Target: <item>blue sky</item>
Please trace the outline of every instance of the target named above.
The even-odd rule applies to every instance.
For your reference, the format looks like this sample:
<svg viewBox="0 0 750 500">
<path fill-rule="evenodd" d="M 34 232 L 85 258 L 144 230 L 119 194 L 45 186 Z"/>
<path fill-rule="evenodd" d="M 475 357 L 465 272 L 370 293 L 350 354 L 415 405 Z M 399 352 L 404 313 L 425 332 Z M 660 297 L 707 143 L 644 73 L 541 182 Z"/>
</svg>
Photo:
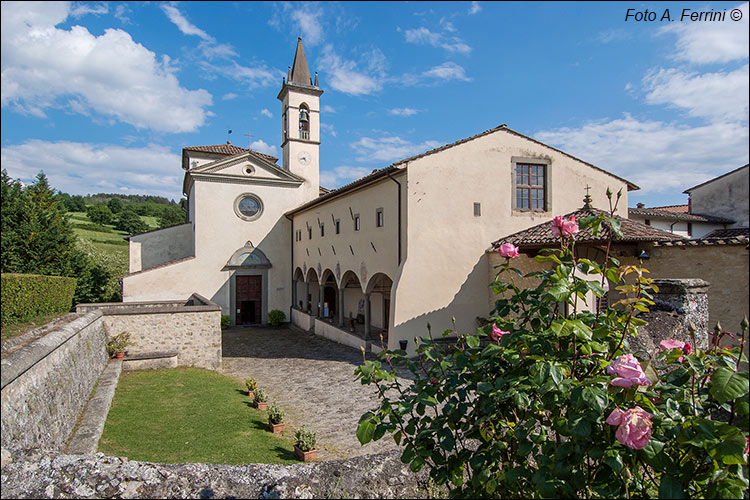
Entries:
<svg viewBox="0 0 750 500">
<path fill-rule="evenodd" d="M 686 203 L 682 190 L 748 163 L 748 3 L 731 2 L 633 3 L 377 2 L 274 3 L 258 2 L 107 2 L 38 3 L 2 2 L 2 113 L 0 133 L 2 167 L 13 177 L 28 181 L 43 169 L 55 188 L 74 194 L 105 192 L 155 194 L 180 199 L 183 172 L 179 160 L 182 147 L 227 142 L 280 156 L 280 102 L 275 99 L 294 54 L 297 36 L 302 36 L 311 70 L 319 73 L 322 109 L 321 184 L 332 189 L 403 158 L 504 124 L 634 182 L 642 188 L 630 194 L 630 206 L 642 201 L 648 206 Z M 680 21 L 681 10 L 727 12 L 724 22 Z M 658 12 L 656 22 L 624 20 L 628 9 Z M 735 7 L 743 17 L 737 23 L 729 18 Z M 659 20 L 668 7 L 672 21 Z"/>
</svg>

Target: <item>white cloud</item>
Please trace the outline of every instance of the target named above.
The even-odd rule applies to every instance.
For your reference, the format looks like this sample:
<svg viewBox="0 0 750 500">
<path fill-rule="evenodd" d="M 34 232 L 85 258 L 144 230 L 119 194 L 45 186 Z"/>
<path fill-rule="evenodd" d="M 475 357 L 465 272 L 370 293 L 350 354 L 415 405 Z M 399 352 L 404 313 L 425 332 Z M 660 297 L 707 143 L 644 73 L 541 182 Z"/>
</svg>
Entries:
<svg viewBox="0 0 750 500">
<path fill-rule="evenodd" d="M 631 38 L 632 32 L 622 29 L 612 29 L 607 31 L 601 32 L 597 35 L 596 40 L 600 43 L 609 43 L 613 41 L 621 41 L 626 40 Z"/>
<path fill-rule="evenodd" d="M 320 170 L 320 184 L 330 189 L 334 189 L 367 175 L 372 172 L 372 168 L 362 167 L 340 166 L 330 170 Z"/>
<path fill-rule="evenodd" d="M 420 111 L 412 108 L 395 108 L 388 111 L 390 115 L 402 116 L 406 117 L 414 115 L 418 113 Z"/>
<path fill-rule="evenodd" d="M 429 69 L 419 74 L 407 73 L 396 79 L 401 83 L 408 86 L 423 85 L 436 85 L 449 80 L 471 81 L 473 79 L 466 76 L 464 68 L 457 64 L 450 61 Z"/>
<path fill-rule="evenodd" d="M 266 110 L 265 108 L 260 111 L 260 114 L 269 118 L 273 118 L 273 114 L 267 109 Z"/>
<path fill-rule="evenodd" d="M 15 110 L 42 117 L 46 108 L 63 106 L 57 99 L 65 98 L 77 104 L 77 112 L 92 111 L 137 127 L 169 132 L 184 132 L 196 130 L 203 124 L 208 113 L 205 108 L 213 103 L 211 95 L 204 89 L 191 91 L 181 87 L 166 55 L 158 61 L 155 54 L 133 40 L 127 32 L 117 29 L 106 29 L 102 36 L 93 36 L 85 27 L 74 26 L 68 31 L 56 27 L 69 16 L 69 4 L 2 2 L 2 106 L 12 106 Z"/>
<path fill-rule="evenodd" d="M 403 159 L 426 151 L 435 148 L 441 144 L 436 141 L 425 141 L 421 143 L 413 143 L 396 136 L 386 136 L 388 137 L 374 138 L 364 137 L 350 145 L 358 155 L 357 161 L 381 161 L 390 162 Z"/>
<path fill-rule="evenodd" d="M 475 14 L 481 11 L 482 10 L 480 5 L 478 1 L 472 1 L 471 4 L 468 14 L 471 15 Z"/>
<path fill-rule="evenodd" d="M 746 126 L 735 123 L 715 123 L 703 126 L 689 127 L 655 121 L 641 121 L 626 113 L 623 118 L 591 122 L 577 128 L 563 128 L 539 132 L 534 135 L 537 139 L 556 147 L 627 179 L 641 187 L 642 193 L 679 191 L 747 162 L 748 152 L 748 130 Z"/>
<path fill-rule="evenodd" d="M 382 78 L 378 78 L 378 72 L 375 68 L 371 68 L 371 72 L 375 69 L 376 76 L 371 76 L 366 74 L 357 68 L 357 63 L 343 59 L 336 53 L 331 45 L 325 45 L 319 65 L 327 71 L 330 76 L 329 81 L 330 86 L 335 90 L 351 95 L 366 95 L 379 91 L 382 87 Z"/>
<path fill-rule="evenodd" d="M 434 32 L 425 27 L 419 27 L 421 28 L 405 30 L 404 35 L 407 43 L 424 44 L 445 49 L 450 52 L 466 54 L 471 52 L 471 47 L 466 44 L 463 40 L 457 37 Z M 449 31 L 455 31 L 451 23 L 443 26 Z"/>
<path fill-rule="evenodd" d="M 651 104 L 666 104 L 685 109 L 690 116 L 707 118 L 713 121 L 719 120 L 738 121 L 747 119 L 749 107 L 750 81 L 748 76 L 750 68 L 747 64 L 735 71 L 699 74 L 694 72 L 689 73 L 673 69 L 661 69 L 648 73 L 643 80 L 645 89 L 649 92 L 646 96 L 646 101 Z"/>
<path fill-rule="evenodd" d="M 332 137 L 336 137 L 337 133 L 334 126 L 329 124 L 324 123 L 320 123 L 321 129 L 322 129 L 332 136 Z"/>
<path fill-rule="evenodd" d="M 175 24 L 182 33 L 186 35 L 195 35 L 206 41 L 215 41 L 215 39 L 204 31 L 189 22 L 179 10 L 172 5 L 163 4 L 161 7 L 171 22 Z"/>
<path fill-rule="evenodd" d="M 262 153 L 274 156 L 277 156 L 276 147 L 268 144 L 261 139 L 255 141 L 250 144 L 250 149 Z"/>
<path fill-rule="evenodd" d="M 125 4 L 118 4 L 115 9 L 114 16 L 124 24 L 130 24 L 132 20 L 127 15 L 132 13 L 132 10 Z"/>
<path fill-rule="evenodd" d="M 315 5 L 305 4 L 292 4 L 288 2 L 284 2 L 280 4 L 275 4 L 275 11 L 268 24 L 285 34 L 292 33 L 303 37 L 304 44 L 312 46 L 323 42 L 324 36 L 324 31 L 322 22 L 323 16 L 323 10 Z M 281 5 L 281 9 L 277 8 Z"/>
<path fill-rule="evenodd" d="M 321 107 L 321 111 L 327 113 L 336 113 L 335 108 L 329 105 L 324 105 Z"/>
<path fill-rule="evenodd" d="M 100 191 L 126 190 L 130 192 L 159 195 L 179 200 L 183 173 L 180 167 L 180 156 L 164 146 L 153 145 L 137 148 L 131 148 L 108 144 L 81 143 L 65 141 L 52 142 L 33 139 L 20 144 L 5 146 L 0 150 L 0 160 L 10 175 L 30 182 L 39 171 L 44 171 L 55 189 L 72 194 L 85 194 Z"/>
<path fill-rule="evenodd" d="M 286 74 L 278 70 L 269 69 L 267 66 L 263 65 L 256 67 L 250 67 L 242 66 L 234 62 L 220 65 L 211 63 L 207 61 L 201 61 L 200 65 L 202 70 L 207 74 L 216 75 L 220 75 L 244 83 L 248 89 L 263 87 L 280 84 L 282 77 Z"/>
<path fill-rule="evenodd" d="M 736 6 L 742 14 L 742 19 L 736 22 L 729 19 L 730 9 L 726 9 L 726 20 L 722 22 L 678 22 L 670 23 L 659 30 L 659 34 L 670 33 L 677 35 L 675 58 L 697 64 L 714 63 L 725 63 L 730 61 L 747 59 L 749 54 L 750 38 L 748 27 L 748 2 Z M 694 11 L 711 11 L 707 8 L 694 9 Z"/>
<path fill-rule="evenodd" d="M 222 100 L 231 100 L 236 98 L 239 96 L 235 93 L 230 93 L 232 92 L 225 94 L 222 96 Z"/>
<path fill-rule="evenodd" d="M 99 15 L 108 13 L 108 6 L 105 4 L 100 4 L 92 5 L 80 3 L 76 3 L 74 7 L 70 10 L 70 15 L 75 18 L 78 18 L 88 14 L 92 14 Z"/>
</svg>

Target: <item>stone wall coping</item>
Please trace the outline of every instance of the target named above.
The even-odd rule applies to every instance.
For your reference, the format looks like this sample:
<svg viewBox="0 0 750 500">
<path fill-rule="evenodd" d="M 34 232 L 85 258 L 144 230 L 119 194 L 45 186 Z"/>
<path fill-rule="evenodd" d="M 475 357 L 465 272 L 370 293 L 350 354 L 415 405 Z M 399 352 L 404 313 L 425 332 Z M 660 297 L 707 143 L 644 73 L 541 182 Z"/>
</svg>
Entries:
<svg viewBox="0 0 750 500">
<path fill-rule="evenodd" d="M 659 288 L 659 294 L 686 294 L 690 293 L 695 294 L 704 294 L 708 293 L 709 283 L 701 279 L 654 279 L 653 283 Z"/>
<path fill-rule="evenodd" d="M 3 358 L 0 364 L 0 388 L 4 388 L 48 355 L 81 331 L 103 316 L 102 311 L 91 311 L 84 316 L 66 324 Z"/>
<path fill-rule="evenodd" d="M 164 358 L 175 357 L 179 355 L 179 351 L 153 351 L 151 352 L 146 352 L 129 355 L 126 355 L 123 359 L 123 361 L 134 361 L 138 360 L 159 359 Z"/>
<path fill-rule="evenodd" d="M 106 316 L 115 315 L 161 314 L 188 313 L 221 311 L 221 307 L 209 300 L 194 292 L 187 300 L 159 301 L 129 302 L 103 303 L 77 304 L 76 308 L 77 312 L 86 312 L 94 310 L 99 310 Z M 197 302 L 203 305 L 186 305 L 191 302 Z"/>
</svg>

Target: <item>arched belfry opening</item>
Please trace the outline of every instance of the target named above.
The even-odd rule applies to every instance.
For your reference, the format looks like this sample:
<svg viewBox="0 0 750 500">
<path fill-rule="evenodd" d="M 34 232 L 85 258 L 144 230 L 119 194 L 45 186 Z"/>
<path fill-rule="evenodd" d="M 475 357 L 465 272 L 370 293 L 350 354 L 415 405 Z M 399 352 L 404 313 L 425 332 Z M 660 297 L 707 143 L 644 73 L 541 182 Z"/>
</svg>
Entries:
<svg viewBox="0 0 750 500">
<path fill-rule="evenodd" d="M 299 131 L 301 139 L 310 140 L 310 110 L 306 103 L 302 103 L 299 108 Z"/>
</svg>

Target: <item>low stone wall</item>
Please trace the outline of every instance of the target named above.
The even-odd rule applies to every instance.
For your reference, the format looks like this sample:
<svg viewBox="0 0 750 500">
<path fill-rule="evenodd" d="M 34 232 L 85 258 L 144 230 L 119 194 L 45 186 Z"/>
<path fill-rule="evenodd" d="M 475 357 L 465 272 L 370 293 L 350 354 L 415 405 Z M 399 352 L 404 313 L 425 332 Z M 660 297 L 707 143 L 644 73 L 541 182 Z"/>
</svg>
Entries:
<svg viewBox="0 0 750 500">
<path fill-rule="evenodd" d="M 408 464 L 401 463 L 398 452 L 364 456 L 344 460 L 292 465 L 249 464 L 236 466 L 203 464 L 158 464 L 132 461 L 123 458 L 94 455 L 65 455 L 54 453 L 12 452 L 2 470 L 2 492 L 4 498 L 425 498 L 446 493 L 425 487 L 428 474 L 426 468 L 416 474 L 410 472 Z"/>
<path fill-rule="evenodd" d="M 94 311 L 55 330 L 12 353 L 2 359 L 1 386 L 2 428 L 1 439 L 2 447 L 56 449 L 61 449 L 71 435 L 78 417 L 88 400 L 92 390 L 108 360 L 105 346 L 107 337 L 101 320 L 102 312 Z M 3 489 L 3 498 L 7 495 Z"/>
<path fill-rule="evenodd" d="M 109 337 L 125 331 L 130 333 L 133 344 L 127 348 L 128 356 L 157 351 L 177 351 L 177 366 L 192 366 L 216 370 L 221 367 L 221 307 L 194 293 L 187 301 L 137 302 L 93 304 L 81 304 L 76 307 L 78 312 L 98 310 L 103 314 L 103 322 Z"/>
<path fill-rule="evenodd" d="M 313 328 L 314 322 L 314 317 L 303 312 L 296 308 L 292 308 L 291 313 L 291 321 L 293 325 L 298 327 L 305 331 L 308 331 Z"/>
<path fill-rule="evenodd" d="M 325 321 L 315 319 L 314 322 L 315 325 L 314 330 L 315 334 L 336 342 L 359 350 L 359 349 L 363 348 L 369 351 L 369 347 L 366 341 L 354 335 L 344 331 L 333 325 Z"/>
</svg>

